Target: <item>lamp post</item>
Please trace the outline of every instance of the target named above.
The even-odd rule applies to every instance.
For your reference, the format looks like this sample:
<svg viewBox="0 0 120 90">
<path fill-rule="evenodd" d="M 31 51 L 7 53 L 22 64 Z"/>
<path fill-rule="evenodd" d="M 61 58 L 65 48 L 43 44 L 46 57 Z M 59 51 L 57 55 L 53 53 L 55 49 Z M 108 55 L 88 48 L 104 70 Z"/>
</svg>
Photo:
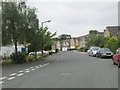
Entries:
<svg viewBox="0 0 120 90">
<path fill-rule="evenodd" d="M 46 21 L 45 21 L 41 23 L 41 28 L 43 31 L 43 24 L 48 22 L 48 23 L 52 21 L 50 20 Z M 43 54 L 43 48 L 42 49 L 42 56 Z M 43 47 L 43 45 L 41 46 Z"/>
<path fill-rule="evenodd" d="M 47 20 L 49 21 L 45 21 L 41 23 L 41 26 L 43 30 L 43 25 L 44 23 L 51 22 L 51 20 Z"/>
</svg>

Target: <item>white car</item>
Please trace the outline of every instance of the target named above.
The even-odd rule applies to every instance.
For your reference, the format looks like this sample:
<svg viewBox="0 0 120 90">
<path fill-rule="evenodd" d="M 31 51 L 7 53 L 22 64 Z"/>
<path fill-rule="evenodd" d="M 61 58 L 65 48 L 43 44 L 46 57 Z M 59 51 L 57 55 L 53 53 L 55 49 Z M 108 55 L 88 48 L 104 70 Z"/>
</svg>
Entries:
<svg viewBox="0 0 120 90">
<path fill-rule="evenodd" d="M 44 54 L 49 54 L 49 51 L 43 51 Z M 35 52 L 30 52 L 29 55 L 35 55 Z M 38 50 L 37 55 L 42 54 L 42 53 L 43 52 L 39 51 Z"/>
<path fill-rule="evenodd" d="M 89 51 L 89 56 L 96 56 L 96 54 L 100 48 L 101 47 L 91 47 Z"/>
</svg>

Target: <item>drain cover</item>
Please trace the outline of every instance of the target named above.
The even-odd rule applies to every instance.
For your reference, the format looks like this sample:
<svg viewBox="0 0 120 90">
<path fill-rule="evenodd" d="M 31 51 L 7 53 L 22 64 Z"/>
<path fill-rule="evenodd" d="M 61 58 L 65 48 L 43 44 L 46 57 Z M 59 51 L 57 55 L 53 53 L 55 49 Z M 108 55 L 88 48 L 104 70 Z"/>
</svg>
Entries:
<svg viewBox="0 0 120 90">
<path fill-rule="evenodd" d="M 62 75 L 67 76 L 72 74 L 70 73 L 60 73 L 60 75 Z"/>
</svg>

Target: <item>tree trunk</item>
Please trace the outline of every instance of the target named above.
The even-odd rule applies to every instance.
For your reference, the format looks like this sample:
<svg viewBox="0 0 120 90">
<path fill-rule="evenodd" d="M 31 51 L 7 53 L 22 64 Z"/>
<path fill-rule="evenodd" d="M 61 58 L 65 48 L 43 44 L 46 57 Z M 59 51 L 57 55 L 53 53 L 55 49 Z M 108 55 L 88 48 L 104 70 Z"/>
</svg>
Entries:
<svg viewBox="0 0 120 90">
<path fill-rule="evenodd" d="M 37 62 L 37 52 L 35 50 L 35 59 Z"/>
<path fill-rule="evenodd" d="M 42 51 L 41 49 L 42 56 L 44 54 L 43 49 L 44 51 L 43 45 L 42 43 Z"/>
<path fill-rule="evenodd" d="M 43 56 L 44 53 L 42 48 L 42 52 L 41 50 Z"/>
<path fill-rule="evenodd" d="M 14 42 L 15 48 L 15 54 L 17 54 L 17 41 Z"/>
</svg>

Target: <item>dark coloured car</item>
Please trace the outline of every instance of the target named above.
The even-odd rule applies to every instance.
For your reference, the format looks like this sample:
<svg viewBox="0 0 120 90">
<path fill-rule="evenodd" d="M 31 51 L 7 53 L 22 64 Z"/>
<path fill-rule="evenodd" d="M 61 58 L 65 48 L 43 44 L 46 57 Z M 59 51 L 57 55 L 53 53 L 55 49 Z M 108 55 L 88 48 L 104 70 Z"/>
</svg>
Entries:
<svg viewBox="0 0 120 90">
<path fill-rule="evenodd" d="M 113 56 L 113 52 L 108 48 L 100 48 L 96 54 L 96 57 L 104 58 L 105 57 L 112 57 Z"/>
<path fill-rule="evenodd" d="M 112 58 L 114 66 L 116 63 L 120 69 L 120 49 L 119 47 L 116 51 L 116 55 L 115 53 Z"/>
</svg>

